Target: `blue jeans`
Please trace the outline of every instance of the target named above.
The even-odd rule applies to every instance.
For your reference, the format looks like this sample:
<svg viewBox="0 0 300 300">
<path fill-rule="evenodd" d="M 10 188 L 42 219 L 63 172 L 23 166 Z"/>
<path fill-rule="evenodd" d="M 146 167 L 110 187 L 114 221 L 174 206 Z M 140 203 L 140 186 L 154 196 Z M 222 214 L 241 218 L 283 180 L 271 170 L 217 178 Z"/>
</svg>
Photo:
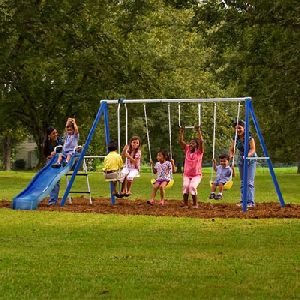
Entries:
<svg viewBox="0 0 300 300">
<path fill-rule="evenodd" d="M 50 198 L 48 203 L 52 203 L 55 202 L 55 203 L 57 202 L 60 188 L 60 179 L 55 185 L 51 192 L 50 193 Z"/>
<path fill-rule="evenodd" d="M 254 195 L 255 189 L 254 184 L 256 165 L 256 161 L 251 161 L 246 163 L 248 163 L 248 173 L 247 192 L 247 204 L 255 204 Z M 240 161 L 238 165 L 240 174 L 240 180 L 241 184 L 240 188 L 241 192 L 241 201 L 242 203 L 243 184 L 243 174 L 244 160 Z"/>
</svg>

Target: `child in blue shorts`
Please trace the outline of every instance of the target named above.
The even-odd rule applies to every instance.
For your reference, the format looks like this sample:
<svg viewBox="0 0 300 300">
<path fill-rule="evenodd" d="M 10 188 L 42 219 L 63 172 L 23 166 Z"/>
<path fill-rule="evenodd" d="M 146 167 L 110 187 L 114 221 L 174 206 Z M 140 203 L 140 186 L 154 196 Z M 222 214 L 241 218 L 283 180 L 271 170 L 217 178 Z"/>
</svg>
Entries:
<svg viewBox="0 0 300 300">
<path fill-rule="evenodd" d="M 225 183 L 232 179 L 232 169 L 229 165 L 229 157 L 227 154 L 223 154 L 219 156 L 220 163 L 217 167 L 216 162 L 214 158 L 213 163 L 213 167 L 216 172 L 216 176 L 215 180 L 212 185 L 210 194 L 209 199 L 213 199 L 218 200 L 222 199 L 223 194 L 223 190 Z M 217 195 L 215 194 L 217 185 L 219 188 L 219 192 Z"/>
<path fill-rule="evenodd" d="M 66 122 L 66 133 L 64 142 L 63 147 L 63 152 L 60 154 L 56 163 L 52 165 L 52 168 L 60 168 L 62 163 L 63 159 L 65 160 L 63 163 L 64 166 L 69 162 L 77 147 L 78 147 L 78 143 L 79 137 L 78 127 L 76 123 L 75 118 L 68 118 Z"/>
</svg>

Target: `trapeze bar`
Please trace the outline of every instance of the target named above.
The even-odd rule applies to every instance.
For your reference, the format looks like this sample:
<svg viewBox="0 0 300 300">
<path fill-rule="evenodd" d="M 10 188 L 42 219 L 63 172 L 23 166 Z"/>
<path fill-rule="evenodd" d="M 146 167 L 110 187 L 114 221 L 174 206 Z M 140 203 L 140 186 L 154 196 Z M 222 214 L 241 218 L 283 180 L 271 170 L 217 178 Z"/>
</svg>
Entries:
<svg viewBox="0 0 300 300">
<path fill-rule="evenodd" d="M 106 102 L 108 104 L 116 104 L 121 103 L 125 104 L 132 103 L 192 103 L 213 102 L 240 102 L 245 101 L 248 99 L 252 99 L 249 97 L 243 97 L 239 98 L 212 98 L 186 99 L 124 99 L 120 101 L 121 100 L 101 100 L 100 103 L 102 102 Z"/>
<path fill-rule="evenodd" d="M 246 157 L 247 160 L 268 160 L 271 158 L 269 157 Z"/>
</svg>

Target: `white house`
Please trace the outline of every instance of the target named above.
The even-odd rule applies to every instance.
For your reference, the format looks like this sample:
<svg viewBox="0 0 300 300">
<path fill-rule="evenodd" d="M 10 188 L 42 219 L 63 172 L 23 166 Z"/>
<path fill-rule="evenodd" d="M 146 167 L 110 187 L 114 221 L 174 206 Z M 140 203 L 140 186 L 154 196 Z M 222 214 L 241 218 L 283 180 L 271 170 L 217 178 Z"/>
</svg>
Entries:
<svg viewBox="0 0 300 300">
<path fill-rule="evenodd" d="M 37 150 L 36 144 L 33 139 L 34 138 L 28 138 L 28 139 L 19 144 L 18 145 L 16 148 L 16 155 L 15 160 L 22 159 L 25 161 L 25 169 L 31 169 L 36 167 L 38 163 Z"/>
</svg>

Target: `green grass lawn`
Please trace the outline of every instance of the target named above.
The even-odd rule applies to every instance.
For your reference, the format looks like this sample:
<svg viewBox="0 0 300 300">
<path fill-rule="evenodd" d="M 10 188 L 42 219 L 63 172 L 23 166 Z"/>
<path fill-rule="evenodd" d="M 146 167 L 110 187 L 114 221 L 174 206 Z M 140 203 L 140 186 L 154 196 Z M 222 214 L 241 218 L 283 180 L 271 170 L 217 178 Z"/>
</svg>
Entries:
<svg viewBox="0 0 300 300">
<path fill-rule="evenodd" d="M 300 294 L 300 219 L 241 219 L 203 219 L 139 216 L 130 216 L 38 211 L 16 211 L 0 208 L 0 299 L 177 299 L 298 299 Z M 0 172 L 0 199 L 11 199 L 25 188 L 33 176 L 34 172 L 15 172 Z M 300 182 L 300 176 L 290 169 L 277 169 L 276 173 L 284 196 L 287 203 L 300 203 L 298 188 Z M 256 201 L 278 201 L 267 170 L 258 168 L 256 179 Z M 150 174 L 144 173 L 134 183 L 134 198 L 148 199 L 151 190 Z M 102 173 L 91 173 L 90 178 L 93 197 L 109 197 L 108 184 L 104 182 Z M 181 199 L 181 175 L 176 173 L 174 186 L 167 191 L 169 199 Z M 203 180 L 199 188 L 201 201 L 208 201 L 210 174 L 206 168 Z M 236 177 L 234 186 L 230 191 L 226 192 L 224 202 L 236 202 L 239 197 L 239 183 Z M 83 180 L 77 180 L 77 188 L 86 188 Z M 66 187 L 63 178 L 61 192 Z"/>
<path fill-rule="evenodd" d="M 98 214 L 76 214 L 60 212 L 29 211 L 25 212 L 0 209 L 0 247 L 1 251 L 0 264 L 0 299 L 7 299 L 236 299 L 299 299 L 300 291 L 300 235 L 300 220 L 294 219 L 240 220 L 236 219 L 225 220 L 223 219 L 209 220 L 186 218 L 104 215 Z"/>
<path fill-rule="evenodd" d="M 6 199 L 10 200 L 25 188 L 35 174 L 34 172 L 18 172 L 12 171 L 10 172 L 0 171 L 0 199 Z M 300 182 L 300 175 L 296 173 L 296 168 L 279 168 L 275 170 L 280 186 L 284 198 L 287 203 L 300 203 L 300 194 L 299 190 Z M 268 169 L 264 168 L 258 168 L 256 174 L 256 195 L 255 197 L 257 202 L 263 202 L 278 201 L 277 195 L 269 173 Z M 143 172 L 140 178 L 136 179 L 133 186 L 133 195 L 131 199 L 137 198 L 144 199 L 148 199 L 151 192 L 151 183 L 150 185 L 151 174 Z M 95 172 L 91 172 L 89 176 L 91 185 L 92 197 L 109 197 L 109 185 L 104 181 L 103 174 Z M 210 178 L 210 168 L 204 168 L 204 172 L 203 179 L 198 189 L 201 201 L 209 201 L 208 198 L 210 190 L 209 182 Z M 173 187 L 167 190 L 167 198 L 172 199 L 181 199 L 182 179 L 182 174 L 174 174 L 175 182 Z M 239 201 L 239 175 L 234 180 L 233 188 L 229 191 L 225 192 L 223 202 L 234 203 Z M 77 177 L 74 185 L 74 189 L 79 190 L 86 190 L 85 178 Z M 65 189 L 65 178 L 62 178 L 60 197 L 62 196 Z"/>
</svg>

